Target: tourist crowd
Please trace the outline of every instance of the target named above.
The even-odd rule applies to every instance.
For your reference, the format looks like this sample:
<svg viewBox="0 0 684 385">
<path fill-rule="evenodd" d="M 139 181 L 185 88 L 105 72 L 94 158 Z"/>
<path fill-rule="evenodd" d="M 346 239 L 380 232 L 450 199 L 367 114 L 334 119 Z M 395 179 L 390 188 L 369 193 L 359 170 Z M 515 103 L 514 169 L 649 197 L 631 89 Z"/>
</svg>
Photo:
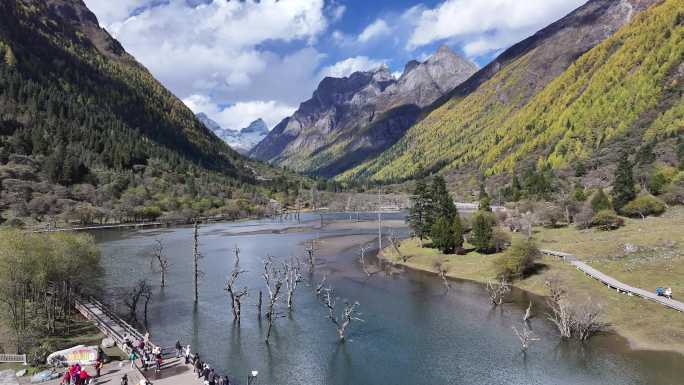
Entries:
<svg viewBox="0 0 684 385">
<path fill-rule="evenodd" d="M 134 341 L 127 335 L 123 338 L 129 358 L 131 368 L 135 367 L 136 360 L 141 360 L 141 370 L 146 371 L 153 367 L 157 374 L 161 373 L 163 366 L 163 356 L 161 348 L 157 346 L 152 346 L 149 341 L 149 333 L 147 333 L 142 340 Z M 191 349 L 190 345 L 183 347 L 179 340 L 175 343 L 176 358 L 184 358 L 186 364 L 191 364 L 193 368 L 193 372 L 197 374 L 197 378 L 202 380 L 204 385 L 230 385 L 231 383 L 228 376 L 219 374 L 207 363 L 201 360 L 199 353 L 193 355 Z M 122 377 L 122 385 L 127 384 Z"/>
</svg>

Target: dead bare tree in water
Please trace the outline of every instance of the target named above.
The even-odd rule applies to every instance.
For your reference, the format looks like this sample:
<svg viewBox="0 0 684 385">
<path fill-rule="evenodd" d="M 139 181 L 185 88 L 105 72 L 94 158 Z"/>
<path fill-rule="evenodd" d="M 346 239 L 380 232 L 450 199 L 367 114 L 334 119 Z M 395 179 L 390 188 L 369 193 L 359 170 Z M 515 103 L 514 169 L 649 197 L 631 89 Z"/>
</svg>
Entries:
<svg viewBox="0 0 684 385">
<path fill-rule="evenodd" d="M 148 306 L 151 299 L 152 293 L 151 288 L 147 283 L 147 282 L 143 280 L 141 285 L 145 286 L 141 289 L 142 293 L 141 296 L 144 301 L 143 307 L 144 311 L 144 325 L 147 330 L 148 326 Z"/>
<path fill-rule="evenodd" d="M 281 290 L 285 280 L 285 274 L 280 268 L 275 265 L 271 257 L 268 257 L 264 262 L 264 271 L 263 275 L 268 291 L 268 301 L 267 312 L 265 315 L 268 321 L 268 326 L 267 335 L 265 340 L 268 344 L 274 322 L 277 315 L 276 305 L 280 298 Z"/>
<path fill-rule="evenodd" d="M 288 310 L 292 310 L 293 306 L 295 291 L 299 282 L 303 280 L 301 273 L 301 262 L 296 258 L 291 258 L 290 260 L 284 263 L 285 278 L 285 282 L 287 291 L 287 304 Z"/>
<path fill-rule="evenodd" d="M 533 341 L 538 341 L 539 339 L 529 328 L 526 323 L 523 323 L 521 330 L 519 330 L 513 325 L 512 328 L 517 336 L 520 342 L 521 346 L 521 352 L 525 353 Z"/>
<path fill-rule="evenodd" d="M 582 342 L 584 342 L 596 334 L 606 329 L 608 324 L 602 321 L 601 320 L 603 311 L 601 307 L 588 300 L 588 301 L 574 310 L 574 331 L 576 338 Z"/>
<path fill-rule="evenodd" d="M 434 261 L 433 266 L 437 271 L 438 274 L 442 280 L 445 287 L 447 293 L 450 289 L 450 285 L 447 276 L 448 269 L 447 268 L 444 264 L 443 262 L 438 260 L 439 261 Z"/>
<path fill-rule="evenodd" d="M 553 278 L 544 282 L 550 293 L 547 301 L 550 311 L 546 316 L 556 326 L 562 339 L 568 339 L 573 337 L 582 342 L 584 342 L 596 334 L 604 330 L 609 325 L 602 321 L 602 308 L 594 303 L 590 300 L 579 306 L 573 305 L 566 295 L 566 291 L 559 279 Z"/>
<path fill-rule="evenodd" d="M 166 281 L 165 277 L 168 270 L 170 264 L 168 259 L 164 253 L 164 248 L 163 241 L 159 239 L 156 239 L 152 251 L 152 258 L 151 265 L 155 265 L 155 261 L 159 269 L 160 275 L 160 286 L 164 289 Z"/>
<path fill-rule="evenodd" d="M 325 284 L 327 280 L 327 275 L 326 273 L 323 277 L 323 278 L 316 288 L 316 294 L 317 296 L 321 294 L 322 290 L 325 288 Z"/>
<path fill-rule="evenodd" d="M 365 322 L 359 317 L 358 307 L 360 306 L 359 302 L 355 302 L 351 303 L 345 300 L 345 306 L 340 315 L 337 314 L 336 304 L 336 300 L 333 289 L 329 287 L 323 287 L 319 296 L 322 303 L 325 305 L 329 312 L 328 317 L 336 327 L 339 342 L 344 342 L 346 337 L 346 330 L 353 321 Z"/>
<path fill-rule="evenodd" d="M 128 309 L 128 317 L 130 321 L 137 322 L 137 316 L 138 306 L 142 298 L 144 301 L 144 314 L 145 324 L 147 321 L 147 307 L 151 297 L 151 289 L 146 280 L 140 279 L 133 288 L 131 288 L 123 302 Z"/>
<path fill-rule="evenodd" d="M 360 246 L 360 253 L 359 260 L 363 270 L 365 274 L 369 277 L 378 272 L 379 271 L 370 271 L 368 267 L 365 259 L 365 255 L 367 251 L 370 247 L 370 245 L 364 245 Z"/>
<path fill-rule="evenodd" d="M 262 307 L 262 300 L 263 294 L 261 290 L 259 290 L 257 304 L 256 303 L 257 311 L 257 318 L 260 319 L 261 319 Z"/>
<path fill-rule="evenodd" d="M 239 266 L 240 258 L 240 253 L 241 249 L 239 248 L 237 244 L 234 245 L 233 251 L 235 256 L 235 260 L 234 263 L 235 267 Z"/>
<path fill-rule="evenodd" d="M 490 298 L 491 303 L 495 306 L 501 305 L 505 297 L 510 291 L 510 285 L 505 278 L 502 277 L 498 283 L 494 283 L 493 281 L 489 280 L 487 283 L 486 288 Z"/>
<path fill-rule="evenodd" d="M 198 302 L 198 287 L 199 279 L 203 276 L 203 272 L 200 269 L 199 265 L 199 261 L 203 258 L 199 250 L 199 241 L 198 222 L 194 222 L 193 239 L 193 274 L 194 296 L 194 303 L 197 304 Z"/>
<path fill-rule="evenodd" d="M 523 316 L 523 322 L 526 322 L 531 318 L 532 314 L 532 301 L 530 301 L 527 309 Z"/>
<path fill-rule="evenodd" d="M 241 301 L 243 296 L 248 295 L 247 286 L 241 289 L 237 289 L 236 286 L 237 281 L 240 275 L 245 272 L 244 270 L 234 269 L 231 273 L 225 285 L 224 290 L 229 294 L 231 301 L 231 306 L 234 318 L 234 320 L 240 323 L 241 317 Z"/>
<path fill-rule="evenodd" d="M 315 251 L 316 249 L 315 240 L 311 239 L 307 244 L 306 249 L 309 271 L 312 274 L 315 268 Z"/>
</svg>

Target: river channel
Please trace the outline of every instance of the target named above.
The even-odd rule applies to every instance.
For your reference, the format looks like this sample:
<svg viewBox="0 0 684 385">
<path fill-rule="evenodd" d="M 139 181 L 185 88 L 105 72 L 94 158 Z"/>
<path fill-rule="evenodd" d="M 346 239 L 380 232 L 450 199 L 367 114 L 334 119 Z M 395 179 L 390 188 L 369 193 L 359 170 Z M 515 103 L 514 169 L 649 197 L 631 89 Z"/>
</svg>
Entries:
<svg viewBox="0 0 684 385">
<path fill-rule="evenodd" d="M 195 307 L 192 296 L 192 227 L 123 231 L 102 231 L 94 234 L 102 250 L 106 273 L 104 285 L 107 301 L 122 313 L 121 294 L 143 277 L 155 286 L 149 309 L 148 323 L 153 340 L 169 347 L 178 339 L 190 345 L 214 366 L 240 384 L 246 384 L 247 372 L 258 370 L 258 384 L 335 384 L 422 384 L 665 385 L 681 385 L 684 381 L 684 356 L 672 353 L 630 350 L 623 338 L 613 335 L 598 336 L 585 346 L 560 342 L 550 323 L 540 313 L 530 321 L 533 331 L 539 338 L 524 355 L 511 326 L 518 326 L 529 301 L 540 301 L 514 289 L 511 301 L 496 309 L 489 305 L 486 291 L 481 285 L 465 281 L 455 281 L 447 294 L 440 280 L 428 274 L 408 271 L 383 270 L 369 277 L 362 269 L 358 259 L 360 245 L 369 245 L 368 261 L 375 263 L 378 228 L 373 215 L 361 216 L 358 223 L 350 214 L 307 214 L 299 221 L 256 220 L 202 225 L 199 232 L 202 276 L 199 303 Z M 268 322 L 257 319 L 255 305 L 259 289 L 267 293 L 262 274 L 264 257 L 271 255 L 277 261 L 288 257 L 305 255 L 305 242 L 317 238 L 316 269 L 297 289 L 293 311 L 289 312 L 282 305 L 269 344 L 264 342 Z M 315 294 L 315 286 L 323 278 L 334 288 L 340 308 L 345 300 L 359 301 L 362 322 L 351 323 L 346 343 L 338 344 L 335 328 Z M 235 244 L 240 248 L 240 268 L 246 270 L 238 282 L 249 289 L 248 297 L 243 302 L 242 323 L 234 323 L 224 284 L 233 267 Z M 150 254 L 156 239 L 161 239 L 171 264 L 165 289 L 159 289 L 159 274 L 150 268 Z M 394 231 L 397 236 L 406 236 L 401 214 L 384 215 L 383 234 Z"/>
</svg>

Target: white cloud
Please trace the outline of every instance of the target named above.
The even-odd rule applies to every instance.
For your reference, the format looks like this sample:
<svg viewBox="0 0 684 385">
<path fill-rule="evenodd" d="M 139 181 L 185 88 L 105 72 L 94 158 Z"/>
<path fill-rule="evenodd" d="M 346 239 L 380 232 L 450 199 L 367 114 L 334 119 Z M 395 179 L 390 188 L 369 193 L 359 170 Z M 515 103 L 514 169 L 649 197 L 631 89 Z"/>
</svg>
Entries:
<svg viewBox="0 0 684 385">
<path fill-rule="evenodd" d="M 283 118 L 292 114 L 297 107 L 284 104 L 273 100 L 265 101 L 255 101 L 239 102 L 225 108 L 222 108 L 215 104 L 208 96 L 196 94 L 184 99 L 183 102 L 195 113 L 203 112 L 212 119 L 224 128 L 239 129 L 246 127 L 249 123 L 261 117 L 271 129 L 280 122 Z"/>
<path fill-rule="evenodd" d="M 372 59 L 365 56 L 356 56 L 338 62 L 332 65 L 326 67 L 321 70 L 321 77 L 329 76 L 332 77 L 344 77 L 348 76 L 354 72 L 361 71 L 368 71 L 376 69 L 381 66 L 385 65 L 385 61 Z"/>
<path fill-rule="evenodd" d="M 391 30 L 387 23 L 382 19 L 377 19 L 372 23 L 367 26 L 361 33 L 358 37 L 358 42 L 365 43 L 376 38 L 388 35 L 391 33 Z"/>
<path fill-rule="evenodd" d="M 288 104 L 301 97 L 297 87 L 312 87 L 322 55 L 310 46 L 328 26 L 327 12 L 332 12 L 332 16 L 341 17 L 345 7 L 337 5 L 327 10 L 324 0 L 277 0 L 245 1 L 205 0 L 192 7 L 187 0 L 170 0 L 163 2 L 148 0 L 87 0 L 88 5 L 100 16 L 101 22 L 117 39 L 165 85 L 181 98 L 196 94 L 210 95 L 223 104 L 246 100 L 276 100 L 285 94 Z M 298 43 L 298 51 L 289 50 L 284 54 L 277 54 L 262 46 L 271 42 Z M 264 79 L 272 80 L 272 72 L 280 74 L 283 80 L 271 86 Z M 293 88 L 287 96 L 282 89 L 287 86 Z M 278 96 L 272 96 L 273 88 L 277 89 Z M 289 72 L 294 73 L 289 77 L 281 75 Z"/>
<path fill-rule="evenodd" d="M 585 2 L 587 0 L 529 0 L 525 1 L 513 0 L 445 0 L 435 8 L 429 9 L 421 6 L 413 7 L 406 12 L 414 21 L 414 27 L 406 46 L 410 50 L 441 40 L 451 40 L 461 42 L 468 55 L 477 56 L 506 47 L 528 36 L 568 13 Z"/>
</svg>

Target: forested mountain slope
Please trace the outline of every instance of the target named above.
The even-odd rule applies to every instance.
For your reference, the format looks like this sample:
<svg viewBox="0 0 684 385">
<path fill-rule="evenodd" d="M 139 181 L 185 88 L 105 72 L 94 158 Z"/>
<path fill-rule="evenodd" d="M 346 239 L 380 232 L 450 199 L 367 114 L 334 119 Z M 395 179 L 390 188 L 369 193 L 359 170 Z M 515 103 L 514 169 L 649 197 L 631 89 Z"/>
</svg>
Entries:
<svg viewBox="0 0 684 385">
<path fill-rule="evenodd" d="M 257 178 L 254 171 L 262 166 L 241 157 L 207 129 L 182 102 L 166 89 L 114 39 L 98 25 L 97 19 L 80 0 L 8 0 L 0 2 L 0 141 L 0 180 L 2 184 L 0 207 L 5 219 L 30 216 L 36 219 L 72 212 L 82 202 L 90 213 L 99 217 L 138 218 L 144 213 L 150 216 L 187 209 L 196 213 L 230 204 L 224 198 L 241 191 L 252 190 Z M 210 189 L 216 199 L 193 208 Z"/>
<path fill-rule="evenodd" d="M 476 174 L 481 172 L 488 174 L 511 172 L 525 164 L 548 164 L 559 169 L 570 166 L 573 162 L 589 159 L 598 150 L 615 143 L 624 135 L 648 136 L 677 128 L 677 120 L 681 118 L 682 56 L 682 14 L 684 7 L 682 0 L 652 1 L 612 1 L 594 0 L 506 52 L 501 57 L 452 92 L 452 97 L 409 130 L 404 138 L 377 158 L 347 173 L 344 178 L 369 178 L 382 181 L 403 180 L 417 175 L 438 171 Z"/>
</svg>

